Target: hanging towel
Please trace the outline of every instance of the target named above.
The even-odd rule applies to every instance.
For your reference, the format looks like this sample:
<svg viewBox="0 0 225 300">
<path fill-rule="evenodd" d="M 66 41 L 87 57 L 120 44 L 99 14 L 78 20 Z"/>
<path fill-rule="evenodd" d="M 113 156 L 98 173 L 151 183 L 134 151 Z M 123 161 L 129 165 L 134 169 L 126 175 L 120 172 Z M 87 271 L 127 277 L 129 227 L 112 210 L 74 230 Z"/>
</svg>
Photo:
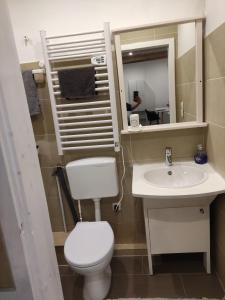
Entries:
<svg viewBox="0 0 225 300">
<path fill-rule="evenodd" d="M 95 72 L 94 67 L 88 67 L 84 68 L 78 68 L 63 70 L 58 71 L 58 74 L 61 92 L 62 97 L 69 99 L 74 99 L 89 98 L 94 96 L 95 94 Z"/>
<path fill-rule="evenodd" d="M 27 99 L 30 115 L 31 116 L 33 116 L 39 114 L 40 112 L 39 98 L 38 97 L 36 84 L 32 73 L 32 70 L 25 70 L 27 71 L 22 71 L 22 75 L 25 89 Z"/>
</svg>

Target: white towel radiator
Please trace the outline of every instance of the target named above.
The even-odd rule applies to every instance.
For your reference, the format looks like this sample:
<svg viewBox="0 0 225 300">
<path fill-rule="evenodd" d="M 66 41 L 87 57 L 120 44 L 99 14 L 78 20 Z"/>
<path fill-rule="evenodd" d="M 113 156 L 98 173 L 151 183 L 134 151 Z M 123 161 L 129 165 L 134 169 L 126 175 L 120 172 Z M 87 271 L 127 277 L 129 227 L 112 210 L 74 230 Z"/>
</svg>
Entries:
<svg viewBox="0 0 225 300">
<path fill-rule="evenodd" d="M 64 35 L 52 36 L 46 36 L 46 31 L 41 31 L 41 37 L 44 55 L 49 92 L 57 142 L 58 154 L 62 156 L 65 151 L 103 148 L 113 148 L 117 153 L 120 149 L 115 90 L 113 70 L 111 44 L 111 36 L 109 23 L 104 23 L 104 30 Z M 95 77 L 96 91 L 99 95 L 92 100 L 81 100 L 66 100 L 61 97 L 60 86 L 58 80 L 58 70 L 92 65 L 91 58 L 105 55 L 107 61 L 100 65 L 95 65 Z"/>
</svg>

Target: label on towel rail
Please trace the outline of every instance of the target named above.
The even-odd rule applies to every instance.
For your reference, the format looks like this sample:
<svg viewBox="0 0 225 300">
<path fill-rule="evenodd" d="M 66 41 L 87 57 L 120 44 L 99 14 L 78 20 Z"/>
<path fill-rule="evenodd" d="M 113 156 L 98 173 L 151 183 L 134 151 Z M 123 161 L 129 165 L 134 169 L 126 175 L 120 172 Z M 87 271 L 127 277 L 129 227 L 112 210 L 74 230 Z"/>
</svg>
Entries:
<svg viewBox="0 0 225 300">
<path fill-rule="evenodd" d="M 91 58 L 91 63 L 94 65 L 106 65 L 106 55 L 101 55 L 99 56 L 95 56 Z"/>
</svg>

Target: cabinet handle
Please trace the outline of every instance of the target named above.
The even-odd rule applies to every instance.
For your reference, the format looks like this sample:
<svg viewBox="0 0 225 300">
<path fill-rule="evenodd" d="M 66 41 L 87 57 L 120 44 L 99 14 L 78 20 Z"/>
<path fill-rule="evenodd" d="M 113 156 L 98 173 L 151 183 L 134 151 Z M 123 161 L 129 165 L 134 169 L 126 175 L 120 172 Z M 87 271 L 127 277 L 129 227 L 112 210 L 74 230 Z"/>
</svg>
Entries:
<svg viewBox="0 0 225 300">
<path fill-rule="evenodd" d="M 205 212 L 203 208 L 201 208 L 200 211 L 201 214 L 204 214 Z"/>
</svg>

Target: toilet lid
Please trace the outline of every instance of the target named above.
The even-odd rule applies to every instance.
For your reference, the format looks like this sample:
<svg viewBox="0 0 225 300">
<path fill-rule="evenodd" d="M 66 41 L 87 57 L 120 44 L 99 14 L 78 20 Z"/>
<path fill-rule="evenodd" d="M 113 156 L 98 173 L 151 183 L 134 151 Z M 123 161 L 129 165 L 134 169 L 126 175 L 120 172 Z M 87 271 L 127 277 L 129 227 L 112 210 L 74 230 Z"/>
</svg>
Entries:
<svg viewBox="0 0 225 300">
<path fill-rule="evenodd" d="M 66 240 L 64 248 L 64 254 L 66 259 L 69 264 L 82 268 L 92 266 L 99 264 L 112 249 L 114 242 L 114 235 L 111 227 L 108 222 L 103 221 L 101 222 L 79 222 L 75 227 Z"/>
</svg>

